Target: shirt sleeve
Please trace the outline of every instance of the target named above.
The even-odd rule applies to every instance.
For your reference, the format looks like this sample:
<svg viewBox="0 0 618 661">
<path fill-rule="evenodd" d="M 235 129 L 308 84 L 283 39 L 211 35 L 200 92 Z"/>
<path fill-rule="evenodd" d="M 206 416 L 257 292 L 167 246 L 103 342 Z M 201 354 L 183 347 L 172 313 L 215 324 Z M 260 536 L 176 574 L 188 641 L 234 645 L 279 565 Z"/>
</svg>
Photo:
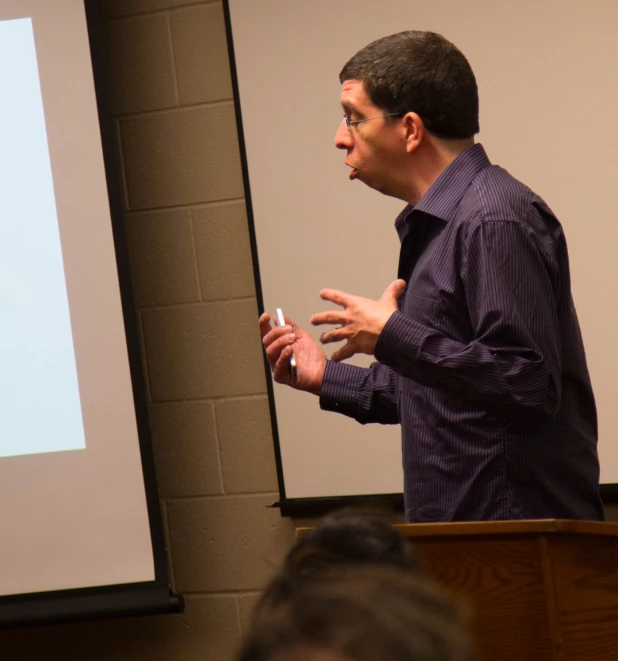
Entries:
<svg viewBox="0 0 618 661">
<path fill-rule="evenodd" d="M 348 364 L 328 361 L 325 371 L 320 398 L 320 406 L 324 410 L 337 412 L 353 418 L 363 424 L 372 423 L 399 424 L 397 401 L 398 386 L 396 373 L 388 367 L 379 363 L 373 363 L 368 369 Z"/>
<path fill-rule="evenodd" d="M 486 221 L 475 228 L 469 237 L 461 272 L 474 338 L 468 345 L 461 343 L 432 328 L 420 324 L 398 312 L 394 313 L 385 326 L 376 345 L 376 358 L 402 375 L 425 385 L 456 393 L 464 399 L 472 400 L 500 414 L 540 417 L 552 417 L 557 412 L 561 395 L 561 343 L 556 293 L 553 288 L 550 265 L 526 227 L 516 221 Z"/>
</svg>

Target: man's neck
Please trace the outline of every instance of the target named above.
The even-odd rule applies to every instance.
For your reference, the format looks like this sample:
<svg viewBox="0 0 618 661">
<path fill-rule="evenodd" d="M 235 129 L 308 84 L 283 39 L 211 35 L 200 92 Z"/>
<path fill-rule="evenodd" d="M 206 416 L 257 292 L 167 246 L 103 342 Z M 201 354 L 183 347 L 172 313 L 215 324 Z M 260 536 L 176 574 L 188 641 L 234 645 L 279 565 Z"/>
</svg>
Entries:
<svg viewBox="0 0 618 661">
<path fill-rule="evenodd" d="M 415 172 L 407 201 L 412 205 L 416 205 L 422 197 L 445 169 L 462 153 L 474 145 L 474 137 L 462 140 L 446 140 L 429 136 L 416 155 Z"/>
</svg>

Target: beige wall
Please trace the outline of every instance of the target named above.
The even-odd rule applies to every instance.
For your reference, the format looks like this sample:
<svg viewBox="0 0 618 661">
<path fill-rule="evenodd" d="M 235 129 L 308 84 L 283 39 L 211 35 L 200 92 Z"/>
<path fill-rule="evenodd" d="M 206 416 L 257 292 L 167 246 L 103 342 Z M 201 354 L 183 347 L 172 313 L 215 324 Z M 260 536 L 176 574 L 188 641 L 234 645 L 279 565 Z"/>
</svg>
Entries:
<svg viewBox="0 0 618 661">
<path fill-rule="evenodd" d="M 187 598 L 185 614 L 0 632 L 1 657 L 17 661 L 48 659 L 52 661 L 156 661 L 206 659 L 213 661 L 232 659 L 252 602 L 293 539 L 293 523 L 267 507 L 278 498 L 266 389 L 256 324 L 257 312 L 222 8 L 222 3 L 173 0 L 108 0 L 104 2 L 113 88 L 113 110 L 122 156 L 126 227 L 152 421 L 154 450 L 167 537 L 173 587 Z"/>
<path fill-rule="evenodd" d="M 14 661 L 158 661 L 231 660 L 255 597 L 291 542 L 294 524 L 266 506 L 278 497 L 261 351 L 255 326 L 256 308 L 221 3 L 184 0 L 105 0 L 116 125 L 123 158 L 126 225 L 139 320 L 161 498 L 169 550 L 173 587 L 186 596 L 186 613 L 178 615 L 45 627 L 0 632 L 2 657 Z"/>
</svg>

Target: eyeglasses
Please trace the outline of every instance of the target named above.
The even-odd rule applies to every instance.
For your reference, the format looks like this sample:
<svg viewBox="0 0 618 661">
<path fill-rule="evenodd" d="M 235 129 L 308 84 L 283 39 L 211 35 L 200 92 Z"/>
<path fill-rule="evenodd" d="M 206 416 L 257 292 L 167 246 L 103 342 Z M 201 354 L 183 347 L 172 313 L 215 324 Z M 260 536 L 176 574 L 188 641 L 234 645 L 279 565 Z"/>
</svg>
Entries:
<svg viewBox="0 0 618 661">
<path fill-rule="evenodd" d="M 384 118 L 392 116 L 399 116 L 403 113 L 391 113 L 369 118 L 362 119 L 356 120 L 350 120 L 347 115 L 344 115 L 343 118 L 344 123 L 348 131 L 350 131 L 352 127 L 357 125 L 360 123 L 380 118 Z"/>
</svg>

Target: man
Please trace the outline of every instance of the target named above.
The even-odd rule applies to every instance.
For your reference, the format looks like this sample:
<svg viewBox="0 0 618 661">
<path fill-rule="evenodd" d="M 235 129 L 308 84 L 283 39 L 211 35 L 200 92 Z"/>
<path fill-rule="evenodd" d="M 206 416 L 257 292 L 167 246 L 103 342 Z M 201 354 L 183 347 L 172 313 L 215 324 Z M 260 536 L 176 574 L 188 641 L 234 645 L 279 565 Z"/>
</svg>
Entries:
<svg viewBox="0 0 618 661">
<path fill-rule="evenodd" d="M 441 36 L 428 32 L 409 31 L 375 41 L 355 55 L 340 73 L 344 119 L 335 137 L 336 147 L 345 150 L 351 178 L 408 203 L 395 222 L 402 245 L 398 276 L 378 302 L 334 290 L 322 290 L 321 297 L 343 308 L 314 315 L 311 323 L 339 325 L 321 335 L 321 342 L 347 341 L 329 360 L 310 336 L 294 324 L 272 329 L 267 313 L 260 318 L 260 330 L 275 380 L 318 395 L 322 408 L 352 416 L 360 422 L 401 423 L 406 520 L 412 522 L 538 518 L 603 519 L 603 511 L 599 496 L 596 411 L 580 330 L 571 294 L 568 256 L 562 228 L 545 202 L 504 170 L 492 165 L 474 136 L 478 131 L 478 93 L 474 75 L 462 52 Z M 367 370 L 339 362 L 359 352 L 374 355 L 377 361 Z M 293 353 L 299 367 L 293 383 L 287 362 Z"/>
</svg>

